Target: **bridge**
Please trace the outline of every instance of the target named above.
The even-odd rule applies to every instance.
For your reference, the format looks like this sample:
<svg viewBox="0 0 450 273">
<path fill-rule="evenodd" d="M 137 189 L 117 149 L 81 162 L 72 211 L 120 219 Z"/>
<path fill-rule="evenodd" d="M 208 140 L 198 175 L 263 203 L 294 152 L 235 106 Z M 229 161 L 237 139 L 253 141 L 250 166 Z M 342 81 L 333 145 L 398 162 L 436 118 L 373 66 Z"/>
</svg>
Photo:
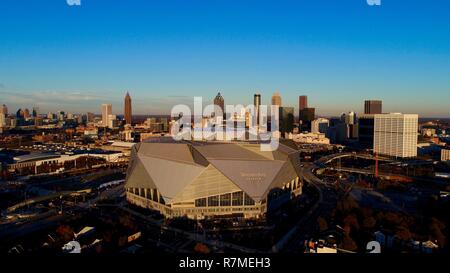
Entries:
<svg viewBox="0 0 450 273">
<path fill-rule="evenodd" d="M 56 192 L 49 195 L 42 196 L 31 198 L 16 204 L 7 208 L 6 212 L 10 213 L 13 212 L 18 209 L 26 206 L 31 205 L 53 199 L 66 196 L 79 196 L 83 194 L 87 194 L 91 192 L 91 189 L 84 189 L 86 190 L 70 191 L 66 191 Z"/>
<path fill-rule="evenodd" d="M 333 161 L 341 158 L 352 157 L 356 159 L 357 158 L 371 160 L 376 160 L 376 158 L 374 155 L 368 154 L 348 153 L 340 153 L 338 154 L 334 154 L 326 156 L 325 156 L 321 158 L 314 163 L 319 164 L 327 164 Z M 378 160 L 380 161 L 387 162 L 393 162 L 394 160 L 390 158 L 382 156 L 378 156 Z"/>
</svg>

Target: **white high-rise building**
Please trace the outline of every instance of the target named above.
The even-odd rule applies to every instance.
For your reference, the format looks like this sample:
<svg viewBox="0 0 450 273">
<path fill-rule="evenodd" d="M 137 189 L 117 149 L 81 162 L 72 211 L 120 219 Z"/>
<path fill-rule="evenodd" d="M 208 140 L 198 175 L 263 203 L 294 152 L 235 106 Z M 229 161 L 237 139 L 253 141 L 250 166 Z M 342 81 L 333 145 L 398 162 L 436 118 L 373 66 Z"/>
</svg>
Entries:
<svg viewBox="0 0 450 273">
<path fill-rule="evenodd" d="M 102 104 L 101 111 L 102 109 L 102 125 L 103 127 L 107 127 L 109 124 L 109 115 L 112 115 L 112 105 L 110 104 Z"/>
<path fill-rule="evenodd" d="M 110 114 L 109 116 L 108 114 L 108 120 L 107 127 L 111 129 L 112 129 L 116 127 L 117 127 L 117 116 L 115 115 Z"/>
<path fill-rule="evenodd" d="M 408 114 L 392 113 L 390 114 L 379 114 L 375 115 L 374 128 L 374 152 L 384 155 L 403 158 L 416 157 L 417 153 L 418 127 L 418 114 Z"/>
<path fill-rule="evenodd" d="M 320 118 L 313 120 L 311 123 L 311 129 L 312 133 L 316 134 L 320 133 L 324 134 L 328 132 L 327 131 L 329 126 L 329 120 L 324 118 Z"/>
</svg>

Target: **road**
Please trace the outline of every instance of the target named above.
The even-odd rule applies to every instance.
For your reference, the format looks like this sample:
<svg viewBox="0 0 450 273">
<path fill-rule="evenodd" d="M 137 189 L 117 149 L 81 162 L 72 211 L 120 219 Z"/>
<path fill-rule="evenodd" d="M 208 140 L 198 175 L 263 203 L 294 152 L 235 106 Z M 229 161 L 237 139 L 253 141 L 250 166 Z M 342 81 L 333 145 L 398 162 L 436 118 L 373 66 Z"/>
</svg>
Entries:
<svg viewBox="0 0 450 273">
<path fill-rule="evenodd" d="M 112 198 L 123 194 L 123 184 L 109 189 L 108 189 L 99 194 L 96 198 L 83 202 L 78 203 L 72 206 L 65 206 L 62 214 L 59 214 L 59 209 L 53 209 L 28 221 L 21 223 L 12 223 L 4 226 L 0 231 L 0 243 L 5 244 L 11 242 L 19 238 L 35 232 L 53 227 L 55 227 L 61 223 L 74 217 L 82 215 L 86 210 L 88 208 L 94 204 L 99 200 L 106 198 Z"/>
<path fill-rule="evenodd" d="M 302 179 L 315 187 L 319 193 L 319 199 L 317 202 L 303 218 L 299 220 L 292 230 L 274 247 L 274 251 L 294 253 L 301 250 L 305 240 L 310 239 L 311 235 L 315 234 L 318 230 L 317 229 L 318 225 L 317 220 L 320 216 L 329 215 L 336 206 L 337 202 L 337 195 L 334 188 L 331 187 L 315 176 L 313 172 L 315 168 L 319 168 L 313 163 L 304 163 L 302 171 Z"/>
</svg>

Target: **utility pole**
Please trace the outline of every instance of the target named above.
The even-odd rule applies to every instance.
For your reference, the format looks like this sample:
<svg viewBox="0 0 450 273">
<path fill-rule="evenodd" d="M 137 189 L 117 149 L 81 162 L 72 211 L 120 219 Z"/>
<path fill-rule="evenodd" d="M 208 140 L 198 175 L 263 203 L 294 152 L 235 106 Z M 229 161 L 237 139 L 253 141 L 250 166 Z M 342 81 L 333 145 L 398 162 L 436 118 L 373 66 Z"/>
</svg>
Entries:
<svg viewBox="0 0 450 273">
<path fill-rule="evenodd" d="M 378 154 L 379 153 L 375 152 L 375 178 L 379 178 L 379 171 L 378 166 L 379 168 L 378 163 L 379 163 L 378 160 Z"/>
</svg>

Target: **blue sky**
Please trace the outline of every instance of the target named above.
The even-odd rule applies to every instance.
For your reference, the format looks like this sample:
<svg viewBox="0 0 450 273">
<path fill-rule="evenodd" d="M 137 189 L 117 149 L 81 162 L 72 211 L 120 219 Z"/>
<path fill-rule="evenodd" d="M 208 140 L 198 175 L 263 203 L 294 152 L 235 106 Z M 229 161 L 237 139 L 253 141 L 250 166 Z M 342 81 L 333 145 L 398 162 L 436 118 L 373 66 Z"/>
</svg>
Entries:
<svg viewBox="0 0 450 273">
<path fill-rule="evenodd" d="M 366 0 L 274 0 L 270 1 L 236 0 L 81 0 L 81 6 L 68 6 L 65 0 L 0 0 L 0 103 L 6 103 L 10 109 L 38 106 L 42 112 L 61 110 L 73 112 L 99 112 L 101 103 L 113 103 L 113 112 L 120 114 L 123 108 L 122 100 L 126 90 L 131 92 L 135 113 L 144 114 L 169 113 L 172 106 L 179 103 L 192 104 L 193 96 L 202 96 L 208 103 L 220 89 L 227 104 L 250 104 L 255 92 L 261 92 L 264 103 L 268 103 L 275 90 L 281 93 L 284 105 L 297 107 L 299 95 L 309 95 L 310 106 L 316 107 L 318 114 L 327 116 L 349 111 L 362 112 L 363 99 L 383 99 L 385 111 L 394 112 L 417 113 L 424 117 L 450 117 L 450 1 L 444 0 L 383 0 L 380 7 L 367 6 Z"/>
</svg>

